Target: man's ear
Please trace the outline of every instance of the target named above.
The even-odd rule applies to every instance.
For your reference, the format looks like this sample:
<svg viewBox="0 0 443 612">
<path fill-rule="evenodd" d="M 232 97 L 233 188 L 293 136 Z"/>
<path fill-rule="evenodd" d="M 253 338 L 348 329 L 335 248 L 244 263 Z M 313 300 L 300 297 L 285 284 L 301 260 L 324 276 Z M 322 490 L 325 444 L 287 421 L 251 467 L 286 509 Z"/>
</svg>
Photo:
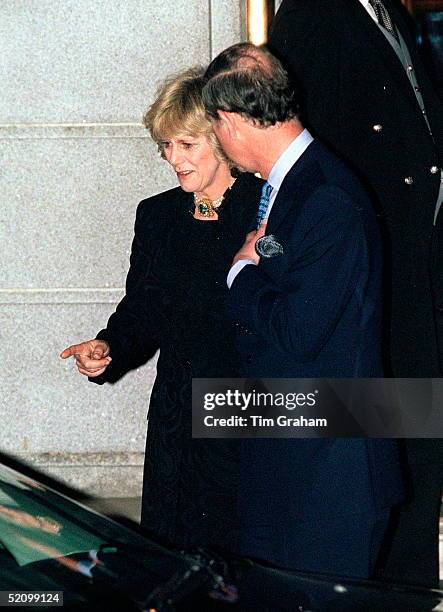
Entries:
<svg viewBox="0 0 443 612">
<path fill-rule="evenodd" d="M 218 110 L 219 121 L 232 139 L 237 139 L 237 114 L 221 110 Z"/>
</svg>

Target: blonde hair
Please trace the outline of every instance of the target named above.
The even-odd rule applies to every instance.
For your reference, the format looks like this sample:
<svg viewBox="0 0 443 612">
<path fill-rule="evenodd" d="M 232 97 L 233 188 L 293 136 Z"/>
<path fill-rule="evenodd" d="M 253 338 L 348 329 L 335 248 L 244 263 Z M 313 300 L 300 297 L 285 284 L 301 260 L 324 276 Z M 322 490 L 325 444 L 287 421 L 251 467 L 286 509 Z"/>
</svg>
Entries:
<svg viewBox="0 0 443 612">
<path fill-rule="evenodd" d="M 162 141 L 184 134 L 195 137 L 202 135 L 206 136 L 217 158 L 224 163 L 228 161 L 212 129 L 211 123 L 206 113 L 202 100 L 202 92 L 205 82 L 203 78 L 204 69 L 200 67 L 193 67 L 181 73 L 170 76 L 159 86 L 155 100 L 144 115 L 143 122 L 153 139 L 158 145 L 160 153 L 163 155 Z"/>
</svg>

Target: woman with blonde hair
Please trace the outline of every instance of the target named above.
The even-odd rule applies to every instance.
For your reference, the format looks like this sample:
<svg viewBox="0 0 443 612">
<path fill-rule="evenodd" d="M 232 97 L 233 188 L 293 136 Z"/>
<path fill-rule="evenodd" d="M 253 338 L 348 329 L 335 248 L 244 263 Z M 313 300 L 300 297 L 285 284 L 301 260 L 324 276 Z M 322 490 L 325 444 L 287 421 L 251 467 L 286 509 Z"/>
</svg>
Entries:
<svg viewBox="0 0 443 612">
<path fill-rule="evenodd" d="M 250 174 L 234 172 L 219 145 L 203 107 L 201 93 L 203 86 L 202 69 L 191 69 L 169 79 L 162 86 L 143 120 L 163 157 L 175 171 L 180 186 L 142 201 L 138 206 L 126 294 L 96 339 L 68 347 L 60 354 L 63 359 L 74 355 L 79 372 L 98 384 L 116 381 L 128 371 L 146 361 L 156 348 L 160 348 L 156 380 L 151 394 L 145 463 L 142 505 L 142 530 L 164 542 L 181 547 L 212 544 L 224 545 L 235 534 L 237 519 L 235 510 L 238 472 L 238 441 L 232 440 L 191 439 L 191 382 L 193 377 L 234 377 L 239 375 L 234 329 L 225 312 L 226 278 L 234 255 L 243 244 L 245 234 L 252 227 L 260 197 L 261 181 Z"/>
</svg>

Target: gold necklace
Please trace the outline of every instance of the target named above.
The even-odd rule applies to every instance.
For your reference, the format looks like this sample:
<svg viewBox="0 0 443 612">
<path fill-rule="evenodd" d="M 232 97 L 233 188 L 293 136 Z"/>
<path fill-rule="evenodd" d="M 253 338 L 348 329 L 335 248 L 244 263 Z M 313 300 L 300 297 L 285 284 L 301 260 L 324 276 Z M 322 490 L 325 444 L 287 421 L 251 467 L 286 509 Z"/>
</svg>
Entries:
<svg viewBox="0 0 443 612">
<path fill-rule="evenodd" d="M 225 194 L 224 194 L 215 200 L 211 200 L 207 197 L 199 197 L 194 192 L 194 199 L 195 211 L 202 215 L 204 217 L 208 218 L 212 217 L 217 213 L 217 209 L 219 208 L 225 197 Z M 236 179 L 234 178 L 230 185 L 227 190 L 231 189 Z"/>
<path fill-rule="evenodd" d="M 194 202 L 196 211 L 205 217 L 212 217 L 216 214 L 217 210 L 216 210 L 221 204 L 224 199 L 224 196 L 222 196 L 217 199 L 213 201 L 206 197 L 200 197 L 194 194 Z"/>
</svg>

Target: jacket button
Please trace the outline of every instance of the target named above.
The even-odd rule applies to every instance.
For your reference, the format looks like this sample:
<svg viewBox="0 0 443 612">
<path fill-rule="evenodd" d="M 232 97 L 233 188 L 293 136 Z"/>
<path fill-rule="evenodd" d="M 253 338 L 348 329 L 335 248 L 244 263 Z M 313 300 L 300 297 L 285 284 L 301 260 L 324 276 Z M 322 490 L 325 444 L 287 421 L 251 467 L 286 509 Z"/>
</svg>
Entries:
<svg viewBox="0 0 443 612">
<path fill-rule="evenodd" d="M 409 71 L 407 72 L 411 72 L 413 71 L 413 67 L 412 65 L 408 65 L 407 70 Z"/>
<path fill-rule="evenodd" d="M 439 168 L 435 165 L 430 168 L 430 172 L 433 174 L 436 174 L 439 170 Z"/>
<path fill-rule="evenodd" d="M 247 355 L 245 361 L 246 359 L 246 363 L 248 364 L 251 364 L 252 362 L 252 355 Z"/>
<path fill-rule="evenodd" d="M 404 181 L 407 185 L 411 185 L 415 182 L 414 181 L 413 177 L 409 177 L 411 176 L 404 178 Z"/>
<path fill-rule="evenodd" d="M 373 130 L 376 132 L 381 132 L 383 128 L 383 126 L 381 124 L 377 124 L 373 126 Z"/>
</svg>

